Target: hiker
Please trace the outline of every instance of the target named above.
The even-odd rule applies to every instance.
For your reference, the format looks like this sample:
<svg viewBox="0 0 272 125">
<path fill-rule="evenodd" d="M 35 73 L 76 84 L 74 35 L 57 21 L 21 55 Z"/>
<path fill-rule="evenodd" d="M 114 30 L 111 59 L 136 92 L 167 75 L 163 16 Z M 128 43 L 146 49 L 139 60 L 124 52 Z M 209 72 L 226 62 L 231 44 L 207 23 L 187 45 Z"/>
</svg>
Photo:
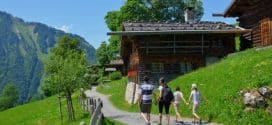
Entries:
<svg viewBox="0 0 272 125">
<path fill-rule="evenodd" d="M 167 122 L 167 125 L 169 125 L 170 121 L 170 117 L 169 112 L 170 105 L 174 97 L 173 93 L 166 83 L 165 82 L 164 78 L 162 78 L 164 77 L 160 78 L 160 85 L 161 83 L 163 87 L 160 91 L 159 102 L 158 100 L 159 104 L 159 125 L 163 124 L 162 123 L 162 117 L 163 107 L 165 110 Z"/>
<path fill-rule="evenodd" d="M 141 116 L 143 117 L 147 125 L 150 125 L 151 124 L 150 115 L 152 104 L 152 96 L 154 93 L 153 94 L 154 86 L 150 83 L 149 82 L 149 78 L 146 76 L 144 76 L 144 81 L 140 86 L 140 88 L 139 97 L 137 101 L 140 105 Z"/>
<path fill-rule="evenodd" d="M 192 84 L 192 89 L 189 99 L 189 103 L 192 98 L 193 107 L 192 110 L 193 119 L 193 123 L 196 123 L 196 119 L 199 120 L 200 125 L 201 123 L 201 119 L 197 113 L 198 107 L 199 109 L 200 97 L 200 93 L 197 88 L 197 86 L 194 82 L 194 84 Z"/>
<path fill-rule="evenodd" d="M 183 94 L 180 90 L 180 88 L 178 85 L 175 90 L 176 90 L 174 93 L 174 103 L 173 103 L 176 115 L 176 122 L 179 123 L 183 123 L 181 116 L 180 110 L 179 110 L 181 102 L 182 101 L 187 105 L 189 105 L 188 101 L 187 103 L 183 96 Z"/>
</svg>

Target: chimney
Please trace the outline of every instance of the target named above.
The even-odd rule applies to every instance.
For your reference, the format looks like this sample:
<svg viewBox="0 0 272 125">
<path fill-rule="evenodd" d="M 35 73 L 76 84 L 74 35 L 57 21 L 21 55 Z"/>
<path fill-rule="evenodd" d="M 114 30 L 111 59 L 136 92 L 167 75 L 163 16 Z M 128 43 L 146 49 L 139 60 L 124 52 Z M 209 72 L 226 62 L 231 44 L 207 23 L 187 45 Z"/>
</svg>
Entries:
<svg viewBox="0 0 272 125">
<path fill-rule="evenodd" d="M 185 20 L 185 22 L 189 22 L 190 23 L 194 22 L 194 18 L 193 7 L 186 7 L 185 10 L 184 14 Z"/>
</svg>

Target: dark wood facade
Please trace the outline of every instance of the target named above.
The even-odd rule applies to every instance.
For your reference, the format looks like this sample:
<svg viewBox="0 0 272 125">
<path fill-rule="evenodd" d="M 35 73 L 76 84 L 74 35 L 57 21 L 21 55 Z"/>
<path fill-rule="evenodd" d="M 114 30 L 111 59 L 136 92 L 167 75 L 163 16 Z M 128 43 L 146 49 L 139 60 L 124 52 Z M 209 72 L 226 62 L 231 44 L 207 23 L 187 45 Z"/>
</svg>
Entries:
<svg viewBox="0 0 272 125">
<path fill-rule="evenodd" d="M 158 83 L 158 79 L 163 76 L 168 80 L 171 80 L 178 76 L 207 65 L 207 63 L 212 63 L 217 60 L 235 51 L 234 40 L 234 34 L 189 34 L 185 35 L 179 34 L 174 35 L 161 35 L 139 36 L 130 36 L 132 37 L 125 36 L 123 37 L 124 43 L 130 43 L 131 46 L 124 48 L 126 52 L 124 56 L 125 63 L 128 67 L 128 71 L 133 72 L 134 73 L 129 74 L 129 80 L 137 83 L 141 83 L 144 75 L 149 75 L 151 83 Z"/>
<path fill-rule="evenodd" d="M 248 29 L 252 29 L 252 32 L 245 34 L 242 38 L 242 42 L 244 43 L 245 47 L 250 47 L 265 46 L 272 45 L 272 0 L 234 0 L 227 10 L 226 11 L 224 15 L 226 17 L 239 17 L 238 20 L 241 27 Z"/>
<path fill-rule="evenodd" d="M 121 48 L 121 55 L 124 61 L 124 64 L 127 68 L 129 82 L 138 84 L 143 82 L 143 76 L 145 75 L 149 76 L 152 83 L 157 84 L 160 77 L 165 77 L 167 81 L 169 81 L 181 75 L 215 62 L 226 55 L 235 51 L 235 36 L 249 31 L 236 28 L 233 26 L 222 23 L 205 22 L 203 23 L 137 23 L 124 24 L 124 31 L 120 32 L 112 32 L 107 34 L 112 35 L 122 35 Z"/>
</svg>

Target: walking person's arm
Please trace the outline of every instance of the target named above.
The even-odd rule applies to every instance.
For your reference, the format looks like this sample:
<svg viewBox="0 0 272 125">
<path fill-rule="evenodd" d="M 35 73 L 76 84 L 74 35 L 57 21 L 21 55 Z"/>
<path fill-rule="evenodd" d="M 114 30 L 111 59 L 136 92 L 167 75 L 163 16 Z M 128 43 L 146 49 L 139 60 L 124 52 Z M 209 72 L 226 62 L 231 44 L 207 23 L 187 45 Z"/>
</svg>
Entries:
<svg viewBox="0 0 272 125">
<path fill-rule="evenodd" d="M 192 94 L 191 92 L 189 99 L 188 98 L 188 103 L 190 103 L 191 102 Z"/>
<path fill-rule="evenodd" d="M 189 104 L 185 99 L 183 96 L 181 96 L 182 100 L 187 104 L 185 105 L 189 105 Z"/>
</svg>

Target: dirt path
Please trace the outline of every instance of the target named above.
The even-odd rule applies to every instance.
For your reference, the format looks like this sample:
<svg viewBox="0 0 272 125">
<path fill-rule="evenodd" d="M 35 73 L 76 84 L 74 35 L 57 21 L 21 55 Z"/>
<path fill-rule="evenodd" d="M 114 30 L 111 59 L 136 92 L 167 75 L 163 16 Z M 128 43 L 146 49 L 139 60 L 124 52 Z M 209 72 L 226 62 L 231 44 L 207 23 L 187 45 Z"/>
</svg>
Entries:
<svg viewBox="0 0 272 125">
<path fill-rule="evenodd" d="M 145 125 L 145 123 L 143 119 L 141 118 L 139 113 L 136 113 L 126 112 L 115 108 L 110 101 L 109 101 L 107 96 L 96 92 L 96 88 L 94 87 L 92 88 L 94 89 L 85 91 L 85 94 L 89 97 L 96 97 L 101 98 L 101 99 L 103 102 L 103 106 L 102 111 L 104 114 L 104 116 L 121 122 L 130 125 Z M 158 123 L 158 115 L 151 115 L 151 117 L 152 125 L 157 125 Z M 185 120 L 185 124 L 183 125 L 190 125 L 192 124 L 191 119 L 186 119 L 183 118 L 183 120 Z M 176 124 L 174 120 L 174 117 L 171 117 L 171 125 L 182 125 L 180 124 Z M 219 124 L 211 123 L 203 123 L 206 125 L 217 125 Z M 164 117 L 163 122 L 165 125 L 165 119 Z"/>
</svg>

